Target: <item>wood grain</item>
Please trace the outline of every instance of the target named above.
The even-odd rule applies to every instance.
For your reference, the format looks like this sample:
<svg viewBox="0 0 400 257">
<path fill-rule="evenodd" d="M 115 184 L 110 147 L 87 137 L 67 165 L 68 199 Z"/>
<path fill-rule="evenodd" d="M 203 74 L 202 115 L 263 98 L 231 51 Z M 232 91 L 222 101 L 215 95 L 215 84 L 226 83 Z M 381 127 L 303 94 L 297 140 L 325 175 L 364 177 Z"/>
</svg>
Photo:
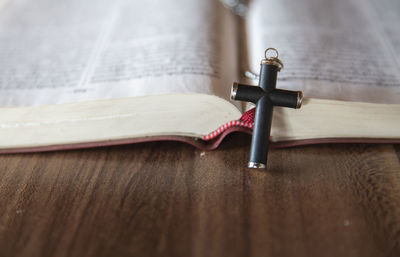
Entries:
<svg viewBox="0 0 400 257">
<path fill-rule="evenodd" d="M 249 137 L 245 135 L 233 135 L 228 138 L 218 150 L 204 153 L 188 145 L 172 142 L 149 143 L 125 146 L 59 152 L 9 155 L 0 155 L 0 256 L 400 256 L 400 147 L 395 145 L 326 145 L 299 147 L 290 149 L 275 149 L 270 152 L 268 168 L 265 172 L 245 169 L 248 156 Z"/>
</svg>

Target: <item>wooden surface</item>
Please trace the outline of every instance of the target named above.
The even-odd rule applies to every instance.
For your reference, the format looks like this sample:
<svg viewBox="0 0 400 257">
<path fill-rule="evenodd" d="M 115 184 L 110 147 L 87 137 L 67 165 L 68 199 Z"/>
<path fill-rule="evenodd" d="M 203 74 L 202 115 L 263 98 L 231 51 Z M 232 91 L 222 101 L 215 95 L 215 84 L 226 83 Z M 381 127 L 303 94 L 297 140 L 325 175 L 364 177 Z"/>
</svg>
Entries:
<svg viewBox="0 0 400 257">
<path fill-rule="evenodd" d="M 248 157 L 249 139 L 248 135 L 231 135 L 219 150 L 205 153 L 181 143 L 169 142 L 151 143 L 95 149 L 33 154 L 0 155 L 0 256 L 286 256 L 400 256 L 400 147 L 395 145 L 325 145 L 271 150 L 269 158 L 268 171 L 245 169 Z"/>
</svg>

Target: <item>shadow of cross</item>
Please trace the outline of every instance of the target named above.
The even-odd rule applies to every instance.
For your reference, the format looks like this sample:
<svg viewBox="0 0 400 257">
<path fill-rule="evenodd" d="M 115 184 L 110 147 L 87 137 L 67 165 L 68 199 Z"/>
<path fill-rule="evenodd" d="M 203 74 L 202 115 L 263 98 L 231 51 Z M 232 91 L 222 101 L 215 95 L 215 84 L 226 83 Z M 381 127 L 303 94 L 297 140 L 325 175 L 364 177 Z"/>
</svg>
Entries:
<svg viewBox="0 0 400 257">
<path fill-rule="evenodd" d="M 231 99 L 235 100 L 251 102 L 256 105 L 254 124 L 250 152 L 250 159 L 248 165 L 249 168 L 265 168 L 266 166 L 272 118 L 273 110 L 273 106 L 279 106 L 293 108 L 300 108 L 302 103 L 302 91 L 293 91 L 278 89 L 276 89 L 277 74 L 284 66 L 278 57 L 279 57 L 278 51 L 274 48 L 269 48 L 265 50 L 265 58 L 261 60 L 261 65 L 258 86 L 239 84 L 235 82 L 233 85 L 231 93 Z M 274 56 L 270 56 L 271 52 Z"/>
</svg>

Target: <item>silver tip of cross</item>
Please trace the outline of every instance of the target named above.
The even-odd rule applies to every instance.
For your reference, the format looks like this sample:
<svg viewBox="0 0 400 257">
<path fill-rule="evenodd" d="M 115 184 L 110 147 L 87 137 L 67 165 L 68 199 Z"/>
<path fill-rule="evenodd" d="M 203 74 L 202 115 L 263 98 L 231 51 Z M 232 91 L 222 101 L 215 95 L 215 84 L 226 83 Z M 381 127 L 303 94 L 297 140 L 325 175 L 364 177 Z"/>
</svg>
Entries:
<svg viewBox="0 0 400 257">
<path fill-rule="evenodd" d="M 302 106 L 303 100 L 303 95 L 302 91 L 298 91 L 297 100 L 296 110 L 297 109 L 298 109 Z"/>
<path fill-rule="evenodd" d="M 252 162 L 248 162 L 248 168 L 259 169 L 264 169 L 266 167 L 265 164 L 261 163 Z"/>
<path fill-rule="evenodd" d="M 232 87 L 231 89 L 231 93 L 230 98 L 233 100 L 235 100 L 237 93 L 238 87 L 238 83 L 236 82 L 234 82 Z"/>
</svg>

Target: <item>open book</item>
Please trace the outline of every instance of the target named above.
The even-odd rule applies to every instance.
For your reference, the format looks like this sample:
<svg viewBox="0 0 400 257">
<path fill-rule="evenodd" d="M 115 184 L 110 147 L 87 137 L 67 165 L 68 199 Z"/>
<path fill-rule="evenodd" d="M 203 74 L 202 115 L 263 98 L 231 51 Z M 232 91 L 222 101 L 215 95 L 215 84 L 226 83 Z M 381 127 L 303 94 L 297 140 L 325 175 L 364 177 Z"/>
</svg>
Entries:
<svg viewBox="0 0 400 257">
<path fill-rule="evenodd" d="M 257 72 L 266 47 L 276 47 L 286 67 L 278 74 L 278 88 L 303 91 L 305 98 L 302 108 L 298 110 L 275 107 L 271 136 L 273 142 L 371 141 L 400 142 L 400 6 L 396 0 L 371 1 L 289 0 L 256 0 L 250 3 L 246 18 L 243 22 L 216 0 L 166 0 L 162 1 L 102 0 L 15 0 L 2 2 L 0 13 L 0 152 L 15 152 L 60 149 L 167 139 L 187 141 L 199 146 L 214 148 L 225 133 L 236 129 L 251 132 L 251 124 L 238 120 L 249 107 L 239 102 L 229 101 L 232 82 L 240 80 L 245 68 Z M 212 143 L 203 143 L 212 138 Z"/>
</svg>

